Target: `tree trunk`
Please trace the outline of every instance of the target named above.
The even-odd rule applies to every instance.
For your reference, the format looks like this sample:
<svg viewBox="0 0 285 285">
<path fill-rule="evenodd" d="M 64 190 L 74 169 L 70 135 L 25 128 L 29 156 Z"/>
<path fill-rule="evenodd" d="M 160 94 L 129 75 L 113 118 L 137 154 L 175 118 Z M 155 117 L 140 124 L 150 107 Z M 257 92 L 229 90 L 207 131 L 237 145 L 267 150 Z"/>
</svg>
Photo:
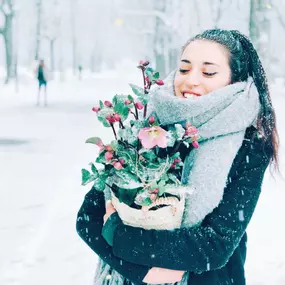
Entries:
<svg viewBox="0 0 285 285">
<path fill-rule="evenodd" d="M 51 68 L 51 72 L 53 72 L 55 68 L 54 52 L 54 47 L 55 39 L 50 39 L 50 52 Z"/>
<path fill-rule="evenodd" d="M 37 4 L 36 2 L 37 8 L 37 18 L 36 35 L 36 39 L 35 56 L 35 60 L 39 60 L 40 45 L 41 39 L 41 24 L 42 6 L 42 0 L 37 0 Z"/>
<path fill-rule="evenodd" d="M 155 65 L 157 70 L 159 71 L 161 78 L 164 78 L 166 74 L 165 55 L 165 45 L 163 24 L 160 18 L 156 17 L 155 22 L 154 46 Z M 165 12 L 165 1 L 163 0 L 156 0 L 154 3 L 154 9 L 161 12 Z"/>
<path fill-rule="evenodd" d="M 269 39 L 270 27 L 270 23 L 266 15 L 267 10 L 265 7 L 264 1 L 260 0 L 251 0 L 250 12 L 249 27 L 250 37 L 254 45 L 258 52 L 265 69 L 267 69 L 269 61 L 268 54 L 269 54 L 268 49 L 269 44 L 268 43 Z"/>
<path fill-rule="evenodd" d="M 13 64 L 12 66 L 13 58 L 13 45 L 12 30 L 13 16 L 11 15 L 7 15 L 6 18 L 4 34 L 3 33 L 5 46 L 6 62 L 6 76 L 5 83 L 6 85 L 13 76 Z"/>
<path fill-rule="evenodd" d="M 73 65 L 73 71 L 74 75 L 76 75 L 77 67 L 77 50 L 76 33 L 75 16 L 75 8 L 76 0 L 70 0 L 71 2 L 71 20 L 72 38 L 72 47 Z"/>
</svg>

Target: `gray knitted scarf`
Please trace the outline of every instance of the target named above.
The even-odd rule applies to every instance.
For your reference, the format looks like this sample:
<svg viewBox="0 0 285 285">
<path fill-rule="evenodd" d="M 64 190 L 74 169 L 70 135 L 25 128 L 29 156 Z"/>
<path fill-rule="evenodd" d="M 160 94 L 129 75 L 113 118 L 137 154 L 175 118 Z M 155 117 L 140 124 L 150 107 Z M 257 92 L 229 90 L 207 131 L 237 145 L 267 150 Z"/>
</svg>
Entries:
<svg viewBox="0 0 285 285">
<path fill-rule="evenodd" d="M 198 128 L 199 134 L 203 139 L 198 149 L 193 149 L 185 160 L 182 176 L 182 186 L 176 187 L 175 191 L 182 191 L 186 197 L 185 209 L 182 223 L 182 227 L 188 228 L 199 224 L 210 213 L 217 207 L 222 199 L 224 191 L 227 181 L 227 177 L 234 159 L 243 141 L 246 129 L 250 126 L 256 124 L 256 120 L 260 109 L 259 94 L 251 77 L 247 82 L 238 82 L 219 89 L 201 97 L 193 96 L 186 98 L 175 97 L 173 85 L 175 70 L 168 77 L 165 81 L 165 85 L 156 88 L 150 94 L 150 101 L 148 114 L 155 112 L 161 124 L 164 125 L 189 122 Z M 133 284 L 129 282 L 122 276 L 108 265 L 99 260 L 99 263 L 94 281 L 94 285 L 116 285 Z M 176 283 L 179 285 L 184 285 L 188 284 L 188 273 L 185 273 L 182 282 Z"/>
</svg>

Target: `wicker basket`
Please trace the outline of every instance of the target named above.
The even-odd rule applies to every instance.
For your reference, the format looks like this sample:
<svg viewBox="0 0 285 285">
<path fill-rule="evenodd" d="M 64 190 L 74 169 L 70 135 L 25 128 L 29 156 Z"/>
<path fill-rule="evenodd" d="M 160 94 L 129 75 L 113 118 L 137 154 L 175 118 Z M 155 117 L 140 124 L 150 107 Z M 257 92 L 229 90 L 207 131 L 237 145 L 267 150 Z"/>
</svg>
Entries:
<svg viewBox="0 0 285 285">
<path fill-rule="evenodd" d="M 154 203 L 149 206 L 138 209 L 133 208 L 124 203 L 120 202 L 118 198 L 112 193 L 112 202 L 124 224 L 129 225 L 135 227 L 140 227 L 146 229 L 169 230 L 182 227 L 181 225 L 185 204 L 185 200 L 184 195 L 180 195 L 180 199 L 174 197 L 158 198 Z M 150 210 L 153 206 L 158 206 L 161 205 L 168 205 L 161 208 L 154 210 Z"/>
</svg>

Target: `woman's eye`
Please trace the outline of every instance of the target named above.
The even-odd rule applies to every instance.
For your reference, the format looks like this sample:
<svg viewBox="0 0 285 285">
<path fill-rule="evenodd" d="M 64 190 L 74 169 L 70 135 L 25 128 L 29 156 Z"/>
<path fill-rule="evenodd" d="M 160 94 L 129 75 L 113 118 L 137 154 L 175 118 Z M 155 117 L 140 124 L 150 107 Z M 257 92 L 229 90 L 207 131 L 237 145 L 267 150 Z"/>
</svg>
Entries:
<svg viewBox="0 0 285 285">
<path fill-rule="evenodd" d="M 181 72 L 179 73 L 183 73 L 181 74 L 188 72 L 190 70 L 183 69 L 178 70 Z"/>
<path fill-rule="evenodd" d="M 216 72 L 211 73 L 203 72 L 204 75 L 209 76 L 213 76 L 218 73 Z"/>
<path fill-rule="evenodd" d="M 178 70 L 182 73 L 185 73 L 189 71 L 190 70 L 185 69 L 182 69 Z"/>
</svg>

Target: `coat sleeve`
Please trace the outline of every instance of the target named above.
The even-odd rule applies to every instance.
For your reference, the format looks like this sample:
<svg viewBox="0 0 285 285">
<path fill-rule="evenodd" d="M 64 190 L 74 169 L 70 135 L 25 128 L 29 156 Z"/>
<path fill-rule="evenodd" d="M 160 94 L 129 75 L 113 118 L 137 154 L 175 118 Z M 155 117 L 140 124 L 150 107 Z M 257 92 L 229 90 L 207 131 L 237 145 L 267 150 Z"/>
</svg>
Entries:
<svg viewBox="0 0 285 285">
<path fill-rule="evenodd" d="M 198 273 L 223 267 L 227 262 L 235 250 L 244 234 L 248 224 L 252 216 L 260 194 L 263 177 L 269 162 L 268 157 L 264 155 L 261 149 L 246 157 L 241 163 L 238 169 L 238 174 L 228 183 L 222 200 L 218 207 L 210 214 L 206 217 L 201 225 L 196 227 L 177 229 L 172 231 L 164 230 L 146 230 L 124 225 L 119 225 L 114 232 L 113 251 L 116 256 L 130 262 L 134 262 L 144 265 L 160 267 L 177 270 L 183 270 Z"/>
<path fill-rule="evenodd" d="M 109 246 L 101 234 L 102 229 L 103 225 L 103 217 L 105 214 L 105 201 L 103 192 L 100 192 L 92 188 L 86 195 L 82 205 L 79 211 L 77 216 L 76 229 L 79 235 L 83 240 L 101 259 L 126 278 L 133 282 L 135 284 L 146 284 L 142 282 L 142 281 L 149 271 L 150 267 L 136 264 L 124 261 L 120 258 L 114 256 L 112 252 L 112 247 Z"/>
</svg>

